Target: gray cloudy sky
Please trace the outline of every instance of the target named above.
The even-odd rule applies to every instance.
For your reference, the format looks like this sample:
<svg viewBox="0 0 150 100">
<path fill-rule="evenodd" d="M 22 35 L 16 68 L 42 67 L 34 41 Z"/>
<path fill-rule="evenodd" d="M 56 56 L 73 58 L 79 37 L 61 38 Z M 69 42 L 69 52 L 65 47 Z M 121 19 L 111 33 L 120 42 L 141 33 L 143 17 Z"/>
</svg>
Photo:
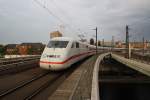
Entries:
<svg viewBox="0 0 150 100">
<path fill-rule="evenodd" d="M 33 42 L 41 42 L 46 43 L 49 39 L 49 33 L 58 29 L 60 29 L 59 26 L 65 26 L 60 30 L 63 31 L 65 36 L 73 37 L 77 37 L 78 33 L 85 33 L 86 37 L 89 38 L 93 37 L 95 32 L 92 28 L 98 27 L 98 37 L 101 41 L 104 37 L 107 40 L 111 40 L 112 34 L 118 40 L 125 40 L 125 25 L 128 24 L 130 28 L 131 39 L 136 40 L 142 40 L 143 35 L 150 41 L 150 0 L 39 0 L 37 1 L 46 6 L 49 10 L 49 12 L 33 0 L 0 0 L 0 44 L 2 43 L 6 44 L 7 43 Z"/>
</svg>

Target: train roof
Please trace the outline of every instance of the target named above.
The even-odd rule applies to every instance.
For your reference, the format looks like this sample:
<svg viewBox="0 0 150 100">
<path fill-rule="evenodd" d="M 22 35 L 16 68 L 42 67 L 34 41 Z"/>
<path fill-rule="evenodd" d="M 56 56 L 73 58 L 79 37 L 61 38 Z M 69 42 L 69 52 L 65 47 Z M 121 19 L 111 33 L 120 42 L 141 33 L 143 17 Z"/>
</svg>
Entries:
<svg viewBox="0 0 150 100">
<path fill-rule="evenodd" d="M 90 44 L 79 41 L 74 39 L 70 37 L 56 37 L 50 40 L 54 41 L 52 40 L 64 41 L 68 41 L 77 42 L 81 44 L 88 45 L 90 47 L 96 47 L 94 45 L 90 45 Z"/>
<path fill-rule="evenodd" d="M 72 38 L 68 37 L 56 37 L 50 40 L 57 40 L 70 41 L 76 41 Z"/>
<path fill-rule="evenodd" d="M 54 41 L 53 40 L 63 41 L 67 41 L 78 42 L 82 44 L 86 44 L 82 42 L 74 39 L 70 37 L 56 37 L 50 40 Z"/>
</svg>

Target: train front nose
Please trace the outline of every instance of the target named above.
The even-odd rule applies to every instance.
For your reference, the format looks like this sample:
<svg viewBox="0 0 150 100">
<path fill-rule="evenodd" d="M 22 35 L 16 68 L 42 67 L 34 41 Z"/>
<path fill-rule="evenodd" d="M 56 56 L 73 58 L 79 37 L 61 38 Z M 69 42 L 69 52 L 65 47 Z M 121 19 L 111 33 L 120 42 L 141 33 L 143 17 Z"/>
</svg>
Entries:
<svg viewBox="0 0 150 100">
<path fill-rule="evenodd" d="M 69 42 L 68 40 L 64 40 L 63 38 L 55 38 L 51 40 L 48 44 L 44 50 L 40 60 L 40 67 L 45 69 L 54 70 L 58 70 L 62 68 L 63 68 L 64 64 L 62 62 L 64 61 L 66 54 L 66 49 Z"/>
<path fill-rule="evenodd" d="M 55 71 L 64 69 L 64 64 L 47 64 L 40 62 L 40 66 L 42 69 L 51 70 Z"/>
<path fill-rule="evenodd" d="M 51 69 L 51 65 L 43 61 L 40 61 L 40 68 L 44 69 L 49 70 Z"/>
<path fill-rule="evenodd" d="M 52 54 L 46 55 L 48 54 L 44 54 L 41 56 L 40 63 L 40 67 L 44 69 L 51 70 L 60 70 L 64 68 L 65 64 L 63 62 L 62 55 L 58 54 L 56 55 Z"/>
</svg>

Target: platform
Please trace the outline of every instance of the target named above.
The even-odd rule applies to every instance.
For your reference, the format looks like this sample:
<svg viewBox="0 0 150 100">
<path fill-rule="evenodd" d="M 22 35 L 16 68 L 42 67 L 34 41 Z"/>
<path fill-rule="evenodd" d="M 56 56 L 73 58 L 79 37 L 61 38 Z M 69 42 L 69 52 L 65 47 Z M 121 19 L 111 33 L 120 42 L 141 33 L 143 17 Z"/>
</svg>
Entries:
<svg viewBox="0 0 150 100">
<path fill-rule="evenodd" d="M 83 100 L 87 99 L 90 99 L 91 95 L 91 91 L 92 77 L 94 65 L 97 58 L 97 56 L 93 56 L 89 58 L 84 62 L 82 63 L 80 67 L 75 70 L 59 87 L 57 89 L 48 99 L 49 100 L 74 100 L 85 99 Z"/>
<path fill-rule="evenodd" d="M 119 62 L 126 65 L 127 66 L 142 73 L 146 75 L 150 76 L 150 65 L 148 64 L 142 63 L 134 60 L 128 59 L 125 58 L 118 55 L 112 53 L 111 55 L 112 57 L 113 58 Z"/>
</svg>

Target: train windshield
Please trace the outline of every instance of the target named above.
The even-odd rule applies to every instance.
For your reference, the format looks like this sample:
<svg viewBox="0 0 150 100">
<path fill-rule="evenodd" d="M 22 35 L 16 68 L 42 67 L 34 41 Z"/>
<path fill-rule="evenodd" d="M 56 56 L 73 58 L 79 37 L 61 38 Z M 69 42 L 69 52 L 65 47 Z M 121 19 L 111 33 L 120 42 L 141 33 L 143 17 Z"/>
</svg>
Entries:
<svg viewBox="0 0 150 100">
<path fill-rule="evenodd" d="M 66 48 L 69 41 L 50 41 L 47 46 L 49 48 Z"/>
</svg>

